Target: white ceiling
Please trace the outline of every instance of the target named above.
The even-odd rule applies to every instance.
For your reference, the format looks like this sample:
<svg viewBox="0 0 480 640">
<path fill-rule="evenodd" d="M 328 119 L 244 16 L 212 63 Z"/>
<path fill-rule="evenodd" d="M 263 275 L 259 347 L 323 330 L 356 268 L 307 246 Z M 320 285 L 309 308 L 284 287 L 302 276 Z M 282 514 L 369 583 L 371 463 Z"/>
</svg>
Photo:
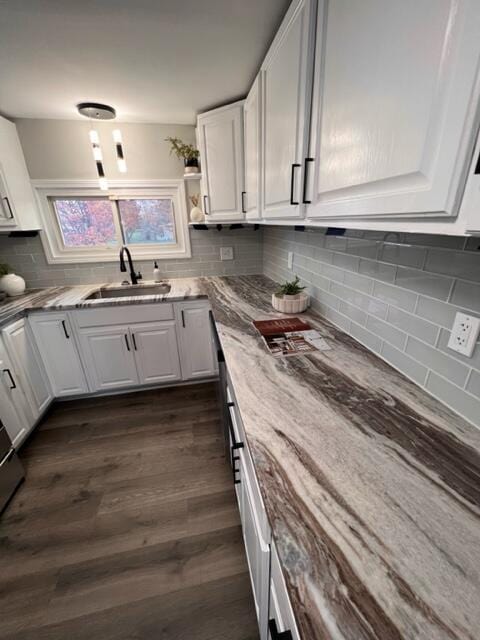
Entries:
<svg viewBox="0 0 480 640">
<path fill-rule="evenodd" d="M 194 123 L 196 113 L 245 95 L 279 23 L 289 5 L 289 0 L 0 0 L 0 113 L 15 118 L 76 118 L 75 104 L 82 101 L 104 102 L 116 107 L 119 120 L 129 122 Z"/>
</svg>

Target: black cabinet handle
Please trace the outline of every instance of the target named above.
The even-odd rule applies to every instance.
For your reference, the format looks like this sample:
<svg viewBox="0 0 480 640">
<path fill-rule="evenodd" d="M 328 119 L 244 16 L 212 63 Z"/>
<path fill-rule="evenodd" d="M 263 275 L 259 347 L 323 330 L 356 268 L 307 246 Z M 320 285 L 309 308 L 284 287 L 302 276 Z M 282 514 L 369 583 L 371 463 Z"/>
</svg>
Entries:
<svg viewBox="0 0 480 640">
<path fill-rule="evenodd" d="M 134 349 L 136 352 L 137 350 L 137 346 L 136 342 L 135 335 L 133 332 L 131 335 L 133 343 Z"/>
<path fill-rule="evenodd" d="M 2 370 L 4 371 L 2 372 L 7 373 L 8 377 L 9 376 L 11 384 L 10 389 L 12 390 L 16 388 L 16 384 L 11 372 L 10 369 L 7 368 Z"/>
<path fill-rule="evenodd" d="M 63 320 L 61 321 L 65 336 L 68 339 L 70 339 L 70 335 L 68 333 L 66 326 L 65 320 Z"/>
<path fill-rule="evenodd" d="M 241 442 L 236 441 L 235 433 L 233 427 L 233 423 L 230 417 L 228 422 L 229 426 L 229 429 L 232 442 L 232 450 L 241 449 L 239 448 L 244 448 L 244 443 L 240 441 Z M 233 407 L 235 406 L 234 402 L 227 402 L 227 407 Z"/>
<path fill-rule="evenodd" d="M 292 635 L 289 630 L 281 632 L 278 631 L 276 621 L 275 619 L 270 619 L 268 623 L 268 627 L 270 634 L 271 640 L 292 640 Z"/>
<path fill-rule="evenodd" d="M 475 168 L 474 173 L 476 175 L 480 174 L 480 152 L 479 154 Z"/>
<path fill-rule="evenodd" d="M 306 198 L 306 194 L 308 179 L 308 164 L 314 162 L 314 158 L 313 158 L 307 157 L 309 158 L 305 158 L 304 165 L 303 195 L 302 200 L 303 204 L 311 204 L 311 200 L 307 200 Z"/>
<path fill-rule="evenodd" d="M 8 197 L 3 197 L 3 199 L 7 205 L 8 210 L 10 215 L 9 216 L 10 219 L 13 219 L 14 217 L 13 211 Z"/>
<path fill-rule="evenodd" d="M 291 167 L 291 181 L 290 200 L 290 204 L 292 205 L 296 205 L 301 204 L 297 201 L 294 201 L 294 195 L 295 173 L 295 169 L 297 168 L 301 168 L 301 165 L 297 163 L 293 163 Z"/>
<path fill-rule="evenodd" d="M 127 334 L 124 334 L 124 336 L 126 344 L 127 350 L 130 351 L 130 347 Z"/>
<path fill-rule="evenodd" d="M 205 195 L 203 196 L 204 208 L 204 215 L 209 215 L 209 212 L 207 210 L 207 195 Z"/>
<path fill-rule="evenodd" d="M 246 193 L 247 192 L 243 191 L 241 193 L 241 203 L 242 213 L 247 213 L 245 205 L 245 199 Z"/>
<path fill-rule="evenodd" d="M 233 454 L 233 446 L 232 449 L 231 453 L 232 467 L 232 471 L 234 484 L 241 484 L 241 480 L 237 477 L 236 473 L 240 473 L 240 469 L 236 469 L 236 462 L 240 460 L 240 457 Z"/>
<path fill-rule="evenodd" d="M 185 318 L 184 311 L 183 308 L 181 311 L 182 325 L 184 329 L 186 325 L 185 324 Z"/>
</svg>

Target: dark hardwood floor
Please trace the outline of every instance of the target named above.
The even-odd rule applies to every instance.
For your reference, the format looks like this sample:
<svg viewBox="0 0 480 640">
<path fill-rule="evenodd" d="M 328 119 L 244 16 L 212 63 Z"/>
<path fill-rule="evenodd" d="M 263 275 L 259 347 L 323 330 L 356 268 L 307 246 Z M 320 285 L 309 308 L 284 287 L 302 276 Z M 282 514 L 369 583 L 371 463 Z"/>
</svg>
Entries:
<svg viewBox="0 0 480 640">
<path fill-rule="evenodd" d="M 219 410 L 213 385 L 206 384 L 56 404 L 20 453 L 28 477 L 0 520 L 0 637 L 18 640 L 258 640 L 258 633 L 231 473 L 224 457 Z"/>
</svg>

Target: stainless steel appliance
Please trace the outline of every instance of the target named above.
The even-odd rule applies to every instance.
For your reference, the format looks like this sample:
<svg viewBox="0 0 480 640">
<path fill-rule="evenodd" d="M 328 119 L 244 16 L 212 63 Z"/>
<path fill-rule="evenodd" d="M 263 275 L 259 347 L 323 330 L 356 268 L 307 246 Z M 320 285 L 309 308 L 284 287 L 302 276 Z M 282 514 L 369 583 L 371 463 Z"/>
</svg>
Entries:
<svg viewBox="0 0 480 640">
<path fill-rule="evenodd" d="M 13 495 L 18 487 L 24 479 L 24 470 L 13 447 L 5 428 L 0 421 L 0 513 L 4 510 Z"/>
</svg>

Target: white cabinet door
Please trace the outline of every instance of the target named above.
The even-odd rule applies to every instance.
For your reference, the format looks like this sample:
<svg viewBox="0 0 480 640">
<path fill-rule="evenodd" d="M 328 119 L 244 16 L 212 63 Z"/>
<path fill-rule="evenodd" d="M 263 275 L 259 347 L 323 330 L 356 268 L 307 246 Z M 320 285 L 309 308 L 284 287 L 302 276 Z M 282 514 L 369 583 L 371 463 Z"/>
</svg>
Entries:
<svg viewBox="0 0 480 640">
<path fill-rule="evenodd" d="M 245 218 L 252 220 L 261 218 L 260 193 L 261 157 L 261 130 L 260 126 L 261 114 L 261 74 L 259 74 L 256 79 L 245 101 L 244 108 L 244 131 L 245 153 L 245 185 L 244 200 Z"/>
<path fill-rule="evenodd" d="M 262 80 L 262 160 L 263 168 L 261 181 L 262 187 L 262 206 L 264 218 L 294 218 L 303 217 L 304 213 L 302 182 L 303 162 L 306 155 L 310 110 L 314 37 L 314 8 L 315 4 L 313 0 L 294 0 L 290 7 L 261 68 Z"/>
<path fill-rule="evenodd" d="M 342 217 L 369 216 L 382 218 L 409 216 L 434 216 L 453 217 L 457 215 L 478 124 L 478 64 L 480 53 L 480 3 L 476 0 L 365 0 L 359 3 L 347 0 L 319 1 L 310 152 L 313 162 L 309 164 L 308 197 L 312 202 L 307 211 L 307 217 Z"/>
<path fill-rule="evenodd" d="M 79 329 L 79 339 L 91 388 L 95 391 L 115 389 L 137 385 L 138 379 L 135 362 L 134 349 L 128 325 L 113 327 Z"/>
<path fill-rule="evenodd" d="M 183 380 L 210 377 L 216 375 L 218 371 L 214 350 L 213 339 L 210 322 L 210 309 L 208 305 L 200 303 L 181 303 L 176 307 L 179 318 L 179 343 L 181 359 L 182 374 Z"/>
<path fill-rule="evenodd" d="M 41 228 L 38 210 L 22 150 L 15 125 L 8 120 L 0 116 L 0 228 L 18 230 L 37 229 Z"/>
<path fill-rule="evenodd" d="M 242 207 L 244 187 L 243 123 L 243 101 L 242 101 L 198 116 L 197 132 L 202 166 L 202 190 L 204 209 L 206 216 L 206 221 L 231 221 L 244 219 L 244 208 Z"/>
<path fill-rule="evenodd" d="M 29 322 L 55 397 L 66 396 L 87 393 L 88 387 L 67 313 L 45 312 L 47 313 L 34 313 L 29 316 Z"/>
<path fill-rule="evenodd" d="M 27 329 L 27 325 L 24 319 L 20 319 L 2 330 L 3 339 L 9 356 L 14 365 L 20 379 L 22 387 L 34 418 L 36 420 L 52 401 L 53 395 L 46 374 Z"/>
<path fill-rule="evenodd" d="M 21 386 L 19 377 L 13 363 L 9 358 L 3 344 L 0 341 L 0 419 L 3 423 L 14 446 L 18 447 L 28 434 L 34 424 L 34 420 Z"/>
<path fill-rule="evenodd" d="M 130 326 L 130 331 L 140 384 L 151 384 L 177 380 L 181 378 L 181 372 L 177 341 L 175 321 L 163 321 L 165 322 L 136 324 Z"/>
<path fill-rule="evenodd" d="M 255 605 L 260 634 L 260 640 L 266 640 L 268 631 L 269 586 L 270 560 L 270 546 L 262 535 L 261 518 L 257 511 L 257 502 L 254 497 L 254 491 L 245 461 L 245 451 L 241 449 L 237 451 L 240 458 L 240 478 L 242 491 L 241 510 L 241 515 L 243 534 Z"/>
<path fill-rule="evenodd" d="M 299 640 L 300 638 L 293 611 L 291 605 L 274 542 L 272 540 L 271 547 L 270 592 L 269 613 L 269 640 L 277 640 L 275 633 L 280 634 L 283 640 Z"/>
</svg>

